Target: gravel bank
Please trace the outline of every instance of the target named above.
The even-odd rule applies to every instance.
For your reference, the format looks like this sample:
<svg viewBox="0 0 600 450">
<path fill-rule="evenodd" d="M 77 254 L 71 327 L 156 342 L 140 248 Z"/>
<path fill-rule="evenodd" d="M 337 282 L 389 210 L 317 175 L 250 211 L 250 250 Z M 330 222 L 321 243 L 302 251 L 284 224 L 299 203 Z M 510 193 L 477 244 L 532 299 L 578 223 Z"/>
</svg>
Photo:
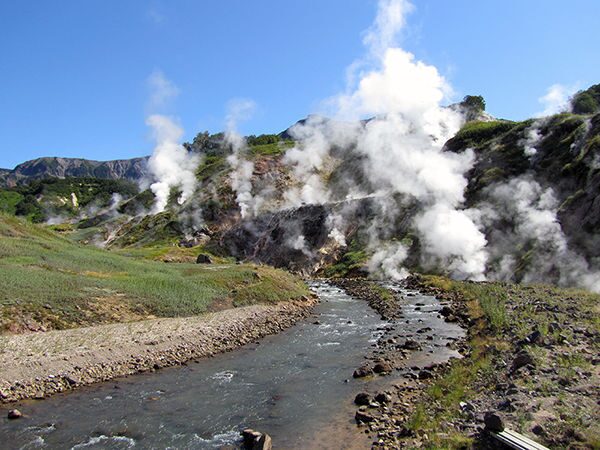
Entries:
<svg viewBox="0 0 600 450">
<path fill-rule="evenodd" d="M 300 302 L 283 302 L 271 305 L 255 305 L 184 318 L 166 318 L 67 330 L 9 336 L 0 336 L 0 402 L 5 403 L 30 398 L 43 398 L 54 393 L 63 392 L 77 387 L 132 374 L 182 364 L 192 359 L 201 358 L 228 351 L 289 327 L 308 315 L 317 302 L 316 298 L 306 298 Z"/>
</svg>

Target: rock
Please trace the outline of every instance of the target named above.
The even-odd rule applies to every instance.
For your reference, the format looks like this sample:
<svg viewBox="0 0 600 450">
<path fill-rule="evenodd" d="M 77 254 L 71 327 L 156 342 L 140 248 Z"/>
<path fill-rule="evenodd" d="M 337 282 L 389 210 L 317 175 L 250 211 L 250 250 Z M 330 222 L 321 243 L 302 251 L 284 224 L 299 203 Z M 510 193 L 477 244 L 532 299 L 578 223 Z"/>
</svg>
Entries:
<svg viewBox="0 0 600 450">
<path fill-rule="evenodd" d="M 196 264 L 212 264 L 213 262 L 209 255 L 203 254 L 199 254 L 196 260 Z"/>
<path fill-rule="evenodd" d="M 375 373 L 380 374 L 390 372 L 392 371 L 392 368 L 390 364 L 386 362 L 379 362 L 374 366 L 373 370 Z"/>
<path fill-rule="evenodd" d="M 363 365 L 355 370 L 353 374 L 353 378 L 360 378 L 369 376 L 373 374 L 373 370 L 368 366 L 367 365 Z"/>
<path fill-rule="evenodd" d="M 412 350 L 420 350 L 421 348 L 420 344 L 417 342 L 413 340 L 409 339 L 407 339 L 402 346 L 403 349 Z"/>
<path fill-rule="evenodd" d="M 15 419 L 21 418 L 23 415 L 18 409 L 12 409 L 8 411 L 7 418 L 12 420 Z"/>
<path fill-rule="evenodd" d="M 536 330 L 530 334 L 526 339 L 528 343 L 536 345 L 543 345 L 543 336 L 541 332 L 537 330 Z"/>
<path fill-rule="evenodd" d="M 388 394 L 384 392 L 380 392 L 382 393 L 378 393 L 375 397 L 375 401 L 379 402 L 381 404 L 386 404 L 391 402 L 392 401 L 392 397 Z"/>
<path fill-rule="evenodd" d="M 267 434 L 262 434 L 262 435 L 257 442 L 253 445 L 252 450 L 272 450 L 272 441 L 271 437 Z"/>
<path fill-rule="evenodd" d="M 433 378 L 433 374 L 431 371 L 427 370 L 420 370 L 418 374 L 418 378 L 421 379 L 429 379 Z"/>
<path fill-rule="evenodd" d="M 545 434 L 545 430 L 540 424 L 536 424 L 531 428 L 531 432 L 536 435 L 539 436 L 543 435 Z"/>
<path fill-rule="evenodd" d="M 374 417 L 367 413 L 362 411 L 357 411 L 355 415 L 355 419 L 357 423 L 368 423 L 373 421 Z"/>
<path fill-rule="evenodd" d="M 364 392 L 360 392 L 362 393 L 357 394 L 354 400 L 354 403 L 358 405 L 369 405 L 371 401 L 371 398 L 369 394 Z"/>
<path fill-rule="evenodd" d="M 65 378 L 66 381 L 72 386 L 76 385 L 80 383 L 80 379 L 74 375 L 67 375 Z"/>
<path fill-rule="evenodd" d="M 438 311 L 442 316 L 447 317 L 451 315 L 454 315 L 454 312 L 452 308 L 448 306 L 444 306 Z"/>
<path fill-rule="evenodd" d="M 518 353 L 513 362 L 511 367 L 511 371 L 513 372 L 524 366 L 529 365 L 534 365 L 534 361 L 532 357 L 529 353 L 523 351 L 519 353 Z"/>
<path fill-rule="evenodd" d="M 499 414 L 491 411 L 485 413 L 484 417 L 484 421 L 485 427 L 488 431 L 499 432 L 504 431 L 504 424 L 503 420 Z"/>
</svg>

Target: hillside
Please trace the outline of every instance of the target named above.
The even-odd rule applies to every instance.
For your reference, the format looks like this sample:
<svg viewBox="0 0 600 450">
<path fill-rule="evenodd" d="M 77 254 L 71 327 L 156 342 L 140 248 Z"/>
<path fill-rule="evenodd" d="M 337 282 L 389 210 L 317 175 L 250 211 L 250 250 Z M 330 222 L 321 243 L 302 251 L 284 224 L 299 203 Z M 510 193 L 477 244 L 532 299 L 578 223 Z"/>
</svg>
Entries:
<svg viewBox="0 0 600 450">
<path fill-rule="evenodd" d="M 108 323 L 138 320 L 155 317 L 181 317 L 243 305 L 300 298 L 308 292 L 303 283 L 294 276 L 279 270 L 251 265 L 237 265 L 221 258 L 211 265 L 183 264 L 167 264 L 151 260 L 152 255 L 128 256 L 76 244 L 53 231 L 4 214 L 0 215 L 0 333 L 11 333 L 68 328 Z M 198 253 L 196 249 L 178 250 L 194 261 Z"/>
<path fill-rule="evenodd" d="M 0 187 L 12 187 L 29 181 L 55 177 L 56 178 L 74 177 L 108 179 L 116 180 L 121 179 L 133 181 L 140 180 L 146 173 L 146 166 L 147 158 L 136 158 L 124 160 L 104 161 L 98 161 L 76 158 L 44 157 L 28 161 L 18 165 L 13 170 L 0 169 Z"/>
<path fill-rule="evenodd" d="M 166 210 L 156 213 L 153 191 L 119 193 L 118 201 L 73 209 L 62 215 L 68 225 L 63 229 L 76 241 L 114 248 L 141 248 L 158 245 L 190 247 L 224 257 L 269 264 L 307 274 L 403 277 L 407 270 L 443 274 L 460 279 L 542 282 L 599 290 L 600 224 L 600 116 L 596 102 L 597 85 L 575 95 L 571 112 L 518 122 L 495 119 L 486 113 L 483 97 L 466 96 L 463 102 L 440 110 L 439 114 L 460 115 L 463 125 L 445 141 L 437 141 L 419 129 L 404 131 L 403 117 L 383 116 L 357 122 L 343 122 L 312 115 L 277 135 L 248 136 L 237 141 L 224 133 L 200 133 L 189 143 L 182 144 L 190 154 L 198 155 L 194 191 L 188 200 L 179 204 L 180 188 L 172 185 Z M 52 217 L 56 207 L 42 195 L 33 194 L 40 217 Z M 4 191 L 0 207 L 14 214 L 18 200 L 15 188 Z"/>
</svg>

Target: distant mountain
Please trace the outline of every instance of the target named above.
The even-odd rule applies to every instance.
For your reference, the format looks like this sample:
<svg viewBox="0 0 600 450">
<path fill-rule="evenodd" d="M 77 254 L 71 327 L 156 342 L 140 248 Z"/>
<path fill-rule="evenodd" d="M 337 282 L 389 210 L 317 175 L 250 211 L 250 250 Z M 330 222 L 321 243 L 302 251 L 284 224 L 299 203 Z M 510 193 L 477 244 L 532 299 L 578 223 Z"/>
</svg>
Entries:
<svg viewBox="0 0 600 450">
<path fill-rule="evenodd" d="M 108 161 L 96 161 L 77 158 L 45 157 L 25 162 L 17 166 L 12 170 L 0 169 L 0 186 L 14 186 L 30 180 L 54 177 L 58 178 L 75 177 L 83 178 L 120 179 L 135 181 L 141 179 L 146 173 L 146 166 L 148 157 Z"/>
</svg>

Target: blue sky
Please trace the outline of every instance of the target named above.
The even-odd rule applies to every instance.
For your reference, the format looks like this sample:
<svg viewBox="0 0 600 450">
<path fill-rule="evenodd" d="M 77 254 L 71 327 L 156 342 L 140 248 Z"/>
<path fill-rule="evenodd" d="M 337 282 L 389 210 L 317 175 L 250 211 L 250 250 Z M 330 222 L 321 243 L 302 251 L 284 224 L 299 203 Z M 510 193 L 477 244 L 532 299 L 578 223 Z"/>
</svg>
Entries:
<svg viewBox="0 0 600 450">
<path fill-rule="evenodd" d="M 180 94 L 161 111 L 177 117 L 190 140 L 200 130 L 220 131 L 224 128 L 228 102 L 237 98 L 250 98 L 258 105 L 253 117 L 239 126 L 242 133 L 278 132 L 320 107 L 321 101 L 345 89 L 346 68 L 364 53 L 362 36 L 373 20 L 378 2 L 374 0 L 253 0 L 176 0 L 168 1 L 64 0 L 18 0 L 0 2 L 0 167 L 11 168 L 23 161 L 42 156 L 84 157 L 101 160 L 132 157 L 152 153 L 152 142 L 144 120 L 151 111 L 148 77 L 159 70 L 178 88 Z M 508 119 L 523 119 L 543 109 L 538 100 L 553 83 L 582 88 L 600 82 L 599 33 L 600 2 L 593 0 L 488 0 L 416 0 L 400 45 L 427 63 L 435 65 L 453 86 L 456 100 L 467 94 L 483 94 L 491 114 Z"/>
</svg>

